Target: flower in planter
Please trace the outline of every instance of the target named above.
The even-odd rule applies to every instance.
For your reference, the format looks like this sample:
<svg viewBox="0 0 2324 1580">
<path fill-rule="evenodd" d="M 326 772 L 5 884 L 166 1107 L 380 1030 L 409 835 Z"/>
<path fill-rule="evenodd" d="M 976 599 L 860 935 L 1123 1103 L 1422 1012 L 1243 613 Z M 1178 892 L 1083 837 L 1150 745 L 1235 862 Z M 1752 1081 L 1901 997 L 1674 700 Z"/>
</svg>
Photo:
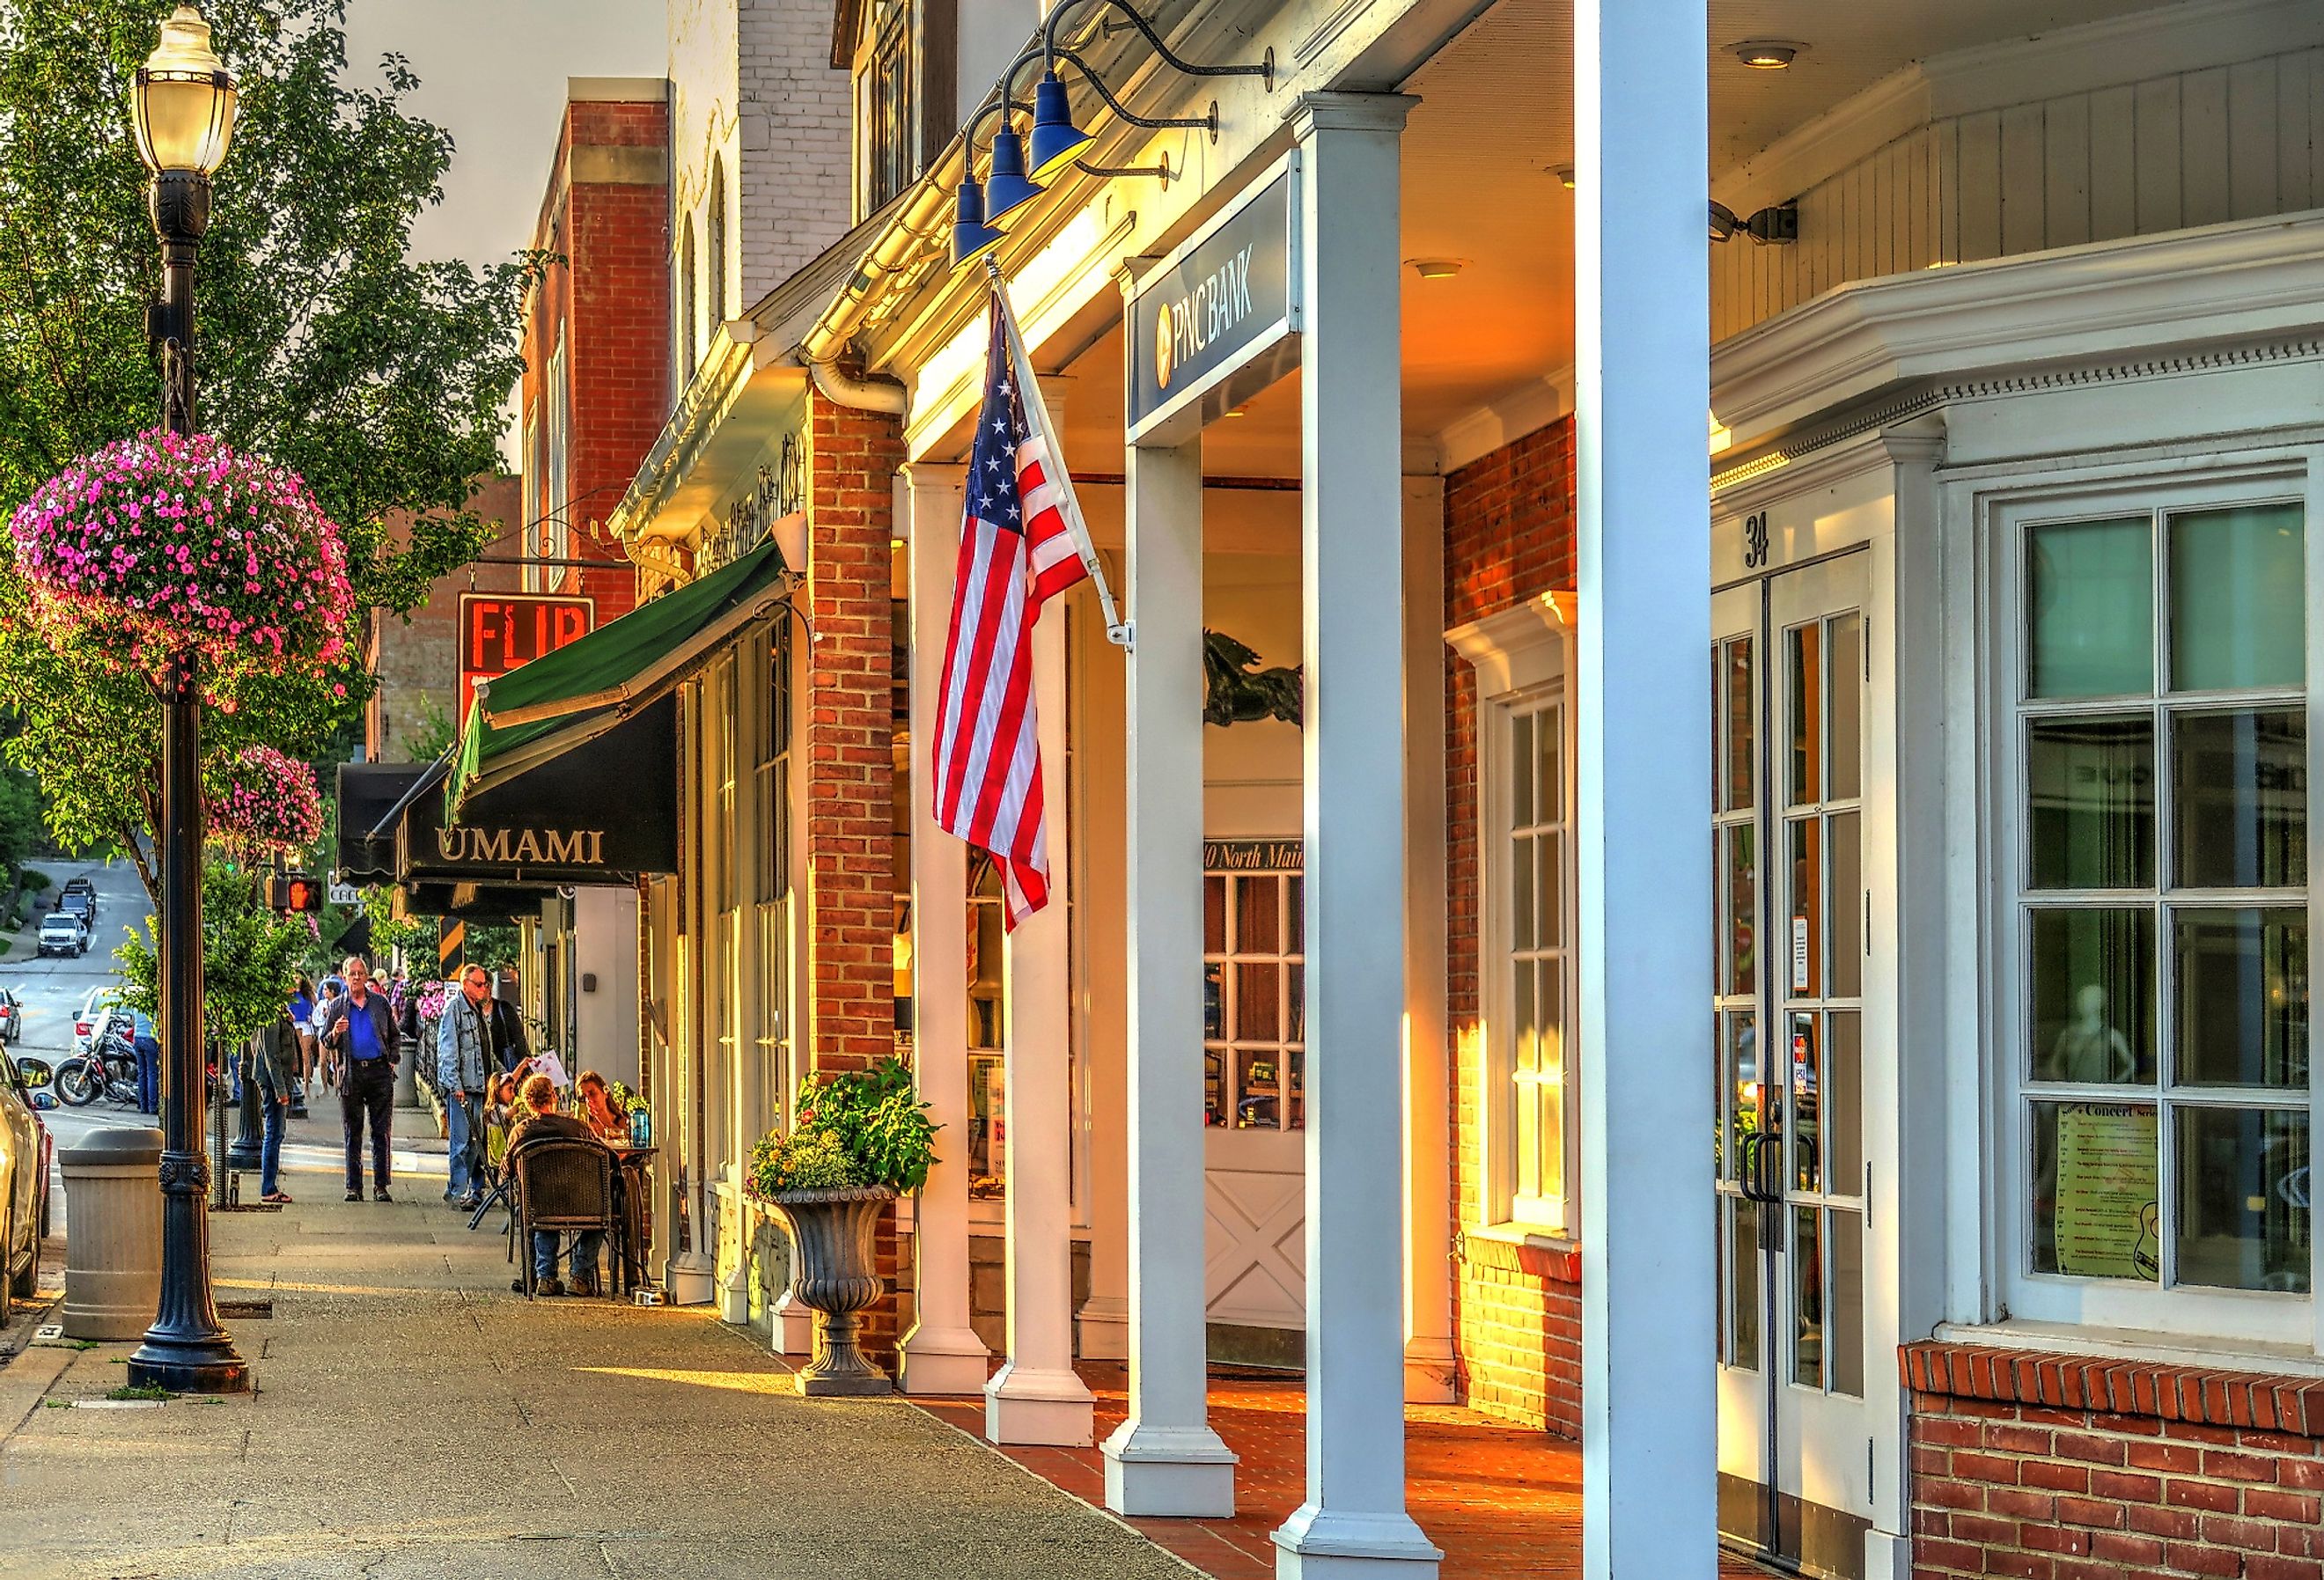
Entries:
<svg viewBox="0 0 2324 1580">
<path fill-rule="evenodd" d="M 936 1130 L 917 1094 L 909 1067 L 891 1057 L 869 1069 L 803 1083 L 795 1105 L 797 1120 L 788 1136 L 770 1132 L 755 1145 L 745 1188 L 753 1197 L 766 1200 L 790 1191 L 882 1187 L 902 1193 L 920 1188 L 935 1159 L 934 1140 Z"/>
<path fill-rule="evenodd" d="M 254 860 L 295 856 L 311 847 L 323 831 L 323 811 L 314 773 L 309 765 L 272 748 L 253 745 L 206 779 L 203 812 L 208 836 L 238 859 Z"/>
<path fill-rule="evenodd" d="M 160 681 L 175 652 L 198 658 L 204 693 L 215 704 L 231 710 L 239 681 L 269 674 L 345 667 L 355 614 L 341 533 L 297 474 L 206 435 L 180 436 L 149 430 L 83 457 L 35 489 L 8 524 L 15 563 L 28 587 L 27 619 L 50 645 L 92 652 L 99 661 Z"/>
<path fill-rule="evenodd" d="M 420 988 L 418 999 L 418 1012 L 423 1020 L 434 1021 L 441 1019 L 450 994 L 450 984 L 441 979 L 431 979 Z"/>
</svg>

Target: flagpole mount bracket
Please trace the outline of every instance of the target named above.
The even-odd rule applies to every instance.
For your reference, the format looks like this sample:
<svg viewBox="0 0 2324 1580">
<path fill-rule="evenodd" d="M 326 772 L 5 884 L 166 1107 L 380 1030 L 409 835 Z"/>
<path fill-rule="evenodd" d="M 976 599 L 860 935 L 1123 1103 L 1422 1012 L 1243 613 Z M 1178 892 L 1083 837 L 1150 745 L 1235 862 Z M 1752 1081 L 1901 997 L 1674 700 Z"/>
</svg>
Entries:
<svg viewBox="0 0 2324 1580">
<path fill-rule="evenodd" d="M 1134 619 L 1110 624 L 1107 628 L 1107 637 L 1111 643 L 1126 651 L 1134 651 L 1135 632 Z"/>
</svg>

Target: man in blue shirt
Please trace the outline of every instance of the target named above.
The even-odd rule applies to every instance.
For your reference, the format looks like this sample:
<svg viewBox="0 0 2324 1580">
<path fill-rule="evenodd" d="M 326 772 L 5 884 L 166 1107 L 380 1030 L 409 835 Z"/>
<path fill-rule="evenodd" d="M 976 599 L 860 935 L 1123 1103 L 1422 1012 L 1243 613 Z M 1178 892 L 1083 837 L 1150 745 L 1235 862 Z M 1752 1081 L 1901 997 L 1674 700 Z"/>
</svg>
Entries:
<svg viewBox="0 0 2324 1580">
<path fill-rule="evenodd" d="M 322 1041 L 336 1052 L 343 1070 L 340 1091 L 346 1152 L 346 1201 L 362 1200 L 363 1133 L 367 1116 L 371 1133 L 374 1201 L 390 1202 L 394 1069 L 400 1052 L 398 1033 L 386 993 L 373 987 L 367 965 L 360 956 L 348 956 L 342 966 L 348 993 L 330 1004 L 323 1026 Z"/>
</svg>

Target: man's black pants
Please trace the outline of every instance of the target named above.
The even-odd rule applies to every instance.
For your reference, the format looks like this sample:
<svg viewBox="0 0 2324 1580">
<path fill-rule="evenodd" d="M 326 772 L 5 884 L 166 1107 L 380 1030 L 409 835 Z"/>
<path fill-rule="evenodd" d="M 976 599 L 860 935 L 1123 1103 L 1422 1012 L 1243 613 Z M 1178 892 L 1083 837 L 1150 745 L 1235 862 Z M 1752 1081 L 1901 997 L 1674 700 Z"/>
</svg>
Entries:
<svg viewBox="0 0 2324 1580">
<path fill-rule="evenodd" d="M 393 1066 L 384 1058 L 348 1061 L 341 1082 L 340 1097 L 345 1136 L 346 1191 L 353 1193 L 362 1190 L 363 1139 L 365 1116 L 369 1118 L 374 1189 L 383 1191 L 391 1186 L 391 1154 L 394 1076 Z"/>
</svg>

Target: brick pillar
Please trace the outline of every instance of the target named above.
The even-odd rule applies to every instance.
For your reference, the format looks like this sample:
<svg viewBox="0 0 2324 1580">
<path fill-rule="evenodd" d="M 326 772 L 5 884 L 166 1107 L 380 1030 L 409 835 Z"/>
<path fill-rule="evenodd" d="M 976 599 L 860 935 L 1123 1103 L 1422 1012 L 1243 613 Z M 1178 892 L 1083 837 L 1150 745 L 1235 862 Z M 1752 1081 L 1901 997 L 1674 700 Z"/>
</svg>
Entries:
<svg viewBox="0 0 2324 1580">
<path fill-rule="evenodd" d="M 893 531 L 893 475 L 905 458 L 899 421 L 891 416 L 842 407 L 811 391 L 807 422 L 808 614 L 814 628 L 805 722 L 808 789 L 797 827 L 806 845 L 808 1024 L 804 1028 L 806 1064 L 817 1076 L 862 1069 L 893 1051 L 892 716 L 890 541 Z M 890 1363 L 899 1335 L 895 1290 L 900 1265 L 892 1211 L 882 1217 L 879 1267 L 888 1292 L 863 1317 L 866 1349 Z"/>
</svg>

